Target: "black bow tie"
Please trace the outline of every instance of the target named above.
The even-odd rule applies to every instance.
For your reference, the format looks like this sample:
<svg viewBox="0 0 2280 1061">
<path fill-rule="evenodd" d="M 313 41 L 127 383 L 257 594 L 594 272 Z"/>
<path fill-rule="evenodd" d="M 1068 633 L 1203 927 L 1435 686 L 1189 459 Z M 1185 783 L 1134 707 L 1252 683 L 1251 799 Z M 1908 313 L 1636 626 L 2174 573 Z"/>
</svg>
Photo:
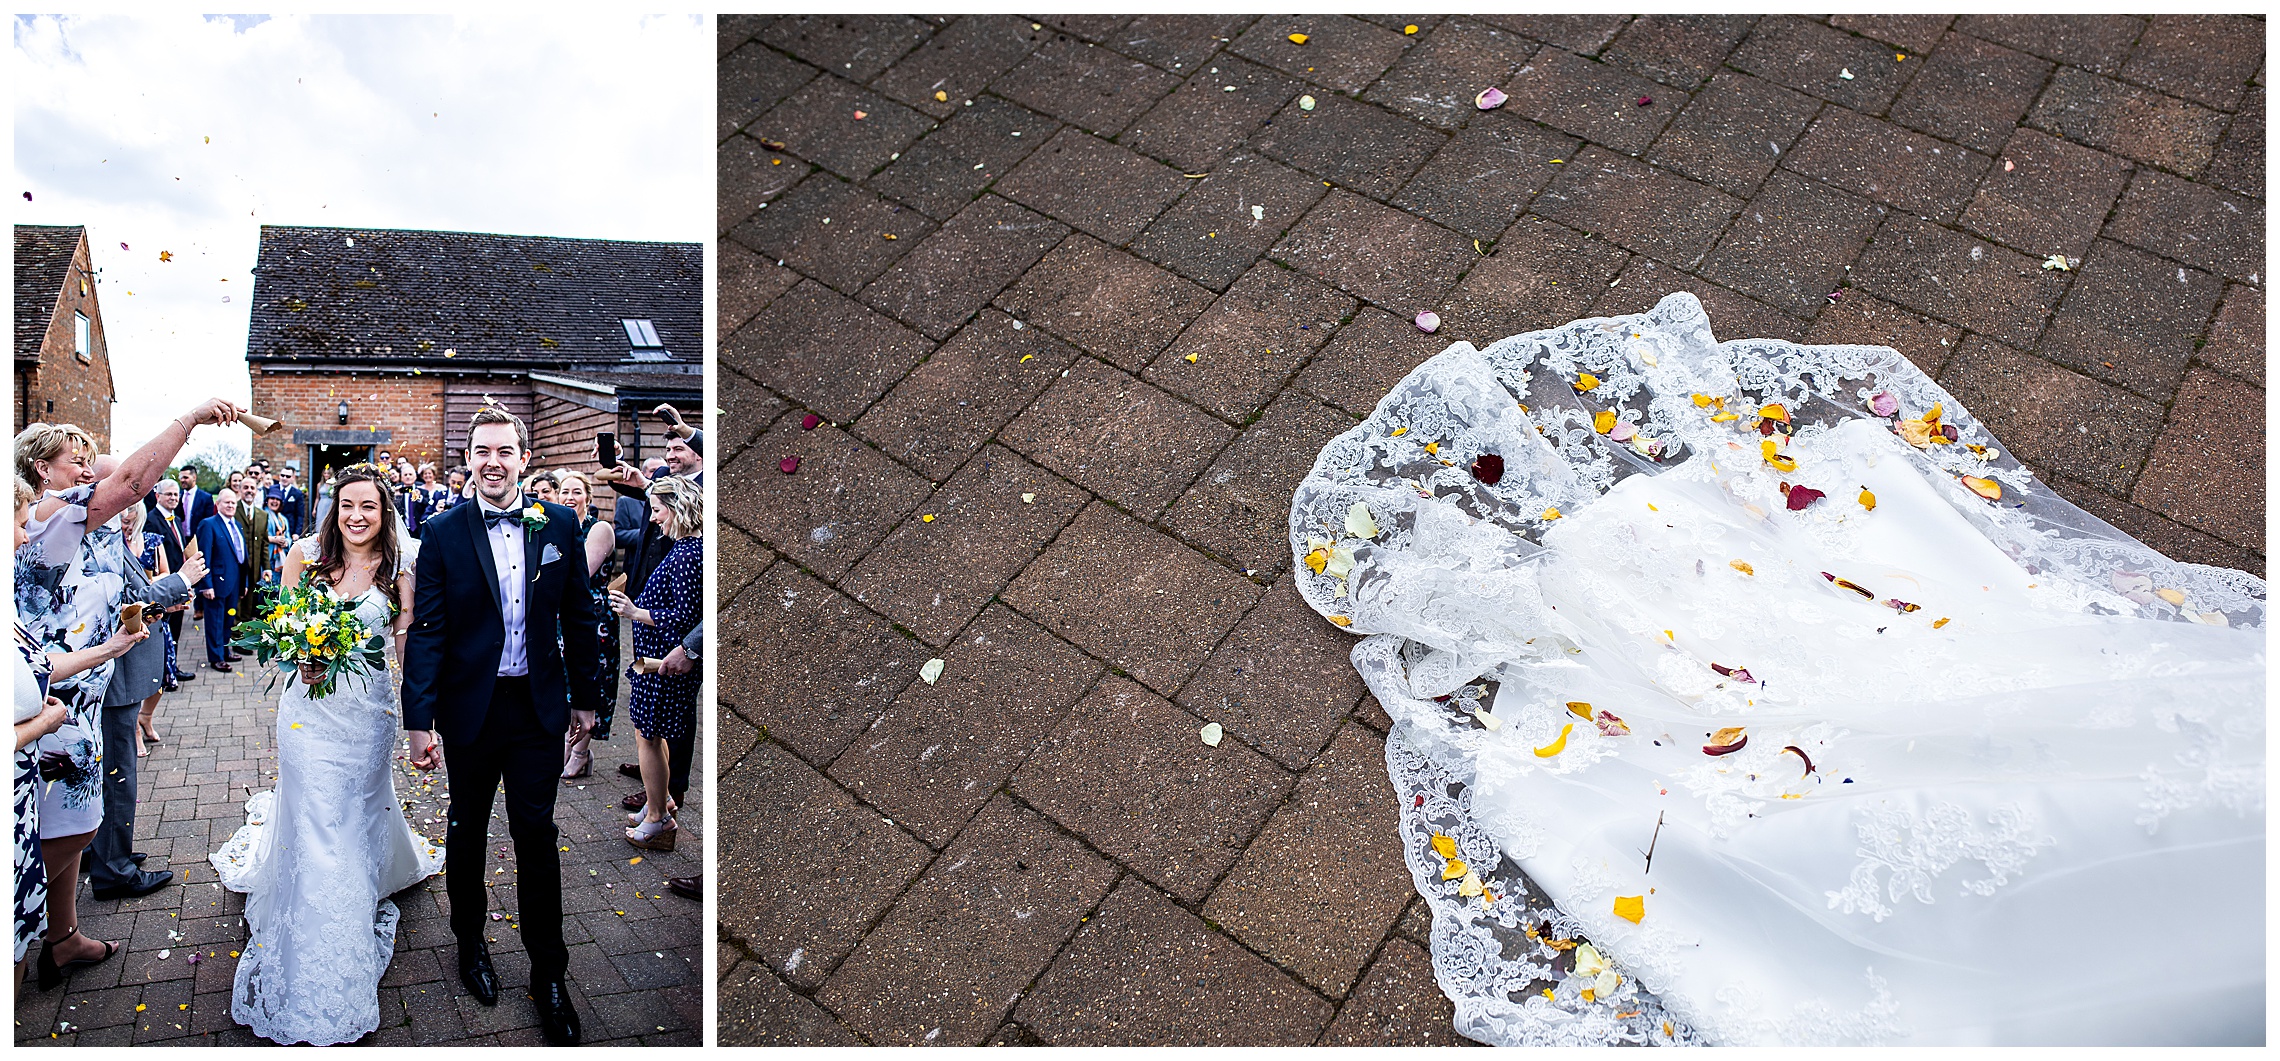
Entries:
<svg viewBox="0 0 2280 1061">
<path fill-rule="evenodd" d="M 480 506 L 487 529 L 503 521 L 515 519 L 521 517 L 521 512 L 517 510 L 494 510 L 487 506 Z"/>
</svg>

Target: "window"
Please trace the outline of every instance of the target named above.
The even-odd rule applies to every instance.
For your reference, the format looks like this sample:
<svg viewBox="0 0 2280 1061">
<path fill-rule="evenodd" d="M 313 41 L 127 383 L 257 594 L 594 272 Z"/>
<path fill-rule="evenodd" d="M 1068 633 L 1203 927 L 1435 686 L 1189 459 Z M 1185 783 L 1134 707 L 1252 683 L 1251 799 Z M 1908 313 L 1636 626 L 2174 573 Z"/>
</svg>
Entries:
<svg viewBox="0 0 2280 1061">
<path fill-rule="evenodd" d="M 646 319 L 624 319 L 622 323 L 628 337 L 629 343 L 633 348 L 658 348 L 663 347 L 651 320 Z"/>
<path fill-rule="evenodd" d="M 91 361 L 91 347 L 90 320 L 85 314 L 75 313 L 75 353 L 81 361 Z"/>
</svg>

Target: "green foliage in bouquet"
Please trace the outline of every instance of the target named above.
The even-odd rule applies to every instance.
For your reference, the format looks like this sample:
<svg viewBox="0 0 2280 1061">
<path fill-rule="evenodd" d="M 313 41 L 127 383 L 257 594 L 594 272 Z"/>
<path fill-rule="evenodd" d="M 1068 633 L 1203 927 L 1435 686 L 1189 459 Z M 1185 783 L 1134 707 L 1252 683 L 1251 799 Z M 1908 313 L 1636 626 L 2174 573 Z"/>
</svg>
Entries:
<svg viewBox="0 0 2280 1061">
<path fill-rule="evenodd" d="M 368 628 L 355 613 L 355 602 L 339 599 L 309 571 L 296 587 L 276 586 L 262 589 L 256 618 L 239 624 L 232 646 L 253 654 L 262 667 L 276 666 L 278 673 L 297 676 L 303 665 L 323 668 L 323 677 L 309 688 L 310 697 L 318 700 L 332 693 L 341 675 L 364 675 L 385 670 L 384 637 Z M 273 688 L 278 675 L 273 673 L 265 690 Z"/>
</svg>

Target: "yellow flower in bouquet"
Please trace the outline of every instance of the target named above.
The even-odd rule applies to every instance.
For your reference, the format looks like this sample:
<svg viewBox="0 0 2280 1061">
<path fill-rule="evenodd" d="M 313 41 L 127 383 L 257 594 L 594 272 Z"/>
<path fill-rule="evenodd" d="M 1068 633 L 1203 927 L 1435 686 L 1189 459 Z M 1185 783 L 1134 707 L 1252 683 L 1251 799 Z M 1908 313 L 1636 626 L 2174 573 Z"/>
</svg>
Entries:
<svg viewBox="0 0 2280 1061">
<path fill-rule="evenodd" d="M 270 597 L 257 620 L 240 625 L 233 646 L 253 653 L 263 667 L 274 666 L 279 674 L 303 670 L 320 676 L 308 684 L 312 699 L 330 695 L 342 674 L 361 676 L 385 670 L 384 638 L 357 617 L 352 603 L 338 598 L 314 580 L 313 573 L 304 575 L 299 586 L 266 588 L 262 592 Z"/>
</svg>

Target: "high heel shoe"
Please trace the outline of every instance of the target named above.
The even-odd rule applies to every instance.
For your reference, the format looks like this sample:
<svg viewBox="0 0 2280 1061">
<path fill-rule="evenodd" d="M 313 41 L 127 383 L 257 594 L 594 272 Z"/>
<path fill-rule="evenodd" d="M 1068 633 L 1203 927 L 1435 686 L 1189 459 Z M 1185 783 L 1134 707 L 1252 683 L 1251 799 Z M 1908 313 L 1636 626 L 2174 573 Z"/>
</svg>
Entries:
<svg viewBox="0 0 2280 1061">
<path fill-rule="evenodd" d="M 626 831 L 626 837 L 629 843 L 638 848 L 651 851 L 670 852 L 676 848 L 678 831 L 676 822 L 670 816 L 654 821 L 644 821 Z"/>
<path fill-rule="evenodd" d="M 586 777 L 590 774 L 592 759 L 587 740 L 583 737 L 573 740 L 566 737 L 564 766 L 561 775 L 561 780 L 573 780 Z"/>
<path fill-rule="evenodd" d="M 100 964 L 116 954 L 119 949 L 118 944 L 108 941 L 101 941 L 105 949 L 101 957 L 77 959 L 58 964 L 54 959 L 54 946 L 59 940 L 44 945 L 37 961 L 37 982 L 39 990 L 43 991 L 51 989 L 61 983 L 65 976 L 78 969 Z M 63 939 L 68 939 L 81 934 L 75 926 Z M 672 850 L 669 842 L 663 850 Z"/>
</svg>

